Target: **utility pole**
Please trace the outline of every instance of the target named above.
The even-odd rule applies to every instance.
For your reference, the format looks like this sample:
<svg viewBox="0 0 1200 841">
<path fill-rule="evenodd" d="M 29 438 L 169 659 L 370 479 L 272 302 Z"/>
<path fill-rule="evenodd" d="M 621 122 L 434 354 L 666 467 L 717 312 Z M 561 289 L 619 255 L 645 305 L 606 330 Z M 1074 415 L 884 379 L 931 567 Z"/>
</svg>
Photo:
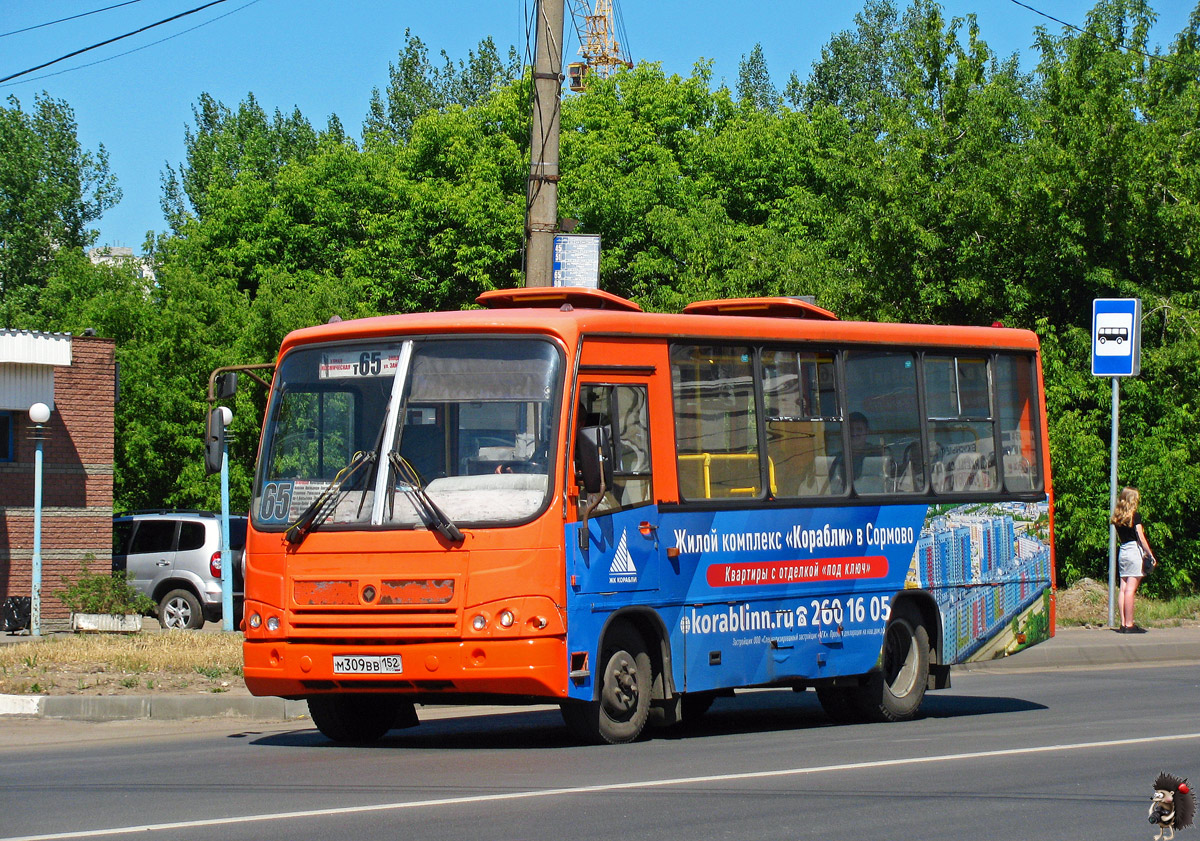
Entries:
<svg viewBox="0 0 1200 841">
<path fill-rule="evenodd" d="M 557 186 L 559 178 L 559 147 L 564 17 L 564 0 L 537 0 L 536 48 L 533 75 L 534 93 L 526 222 L 526 287 L 552 286 L 554 237 L 557 230 Z"/>
</svg>

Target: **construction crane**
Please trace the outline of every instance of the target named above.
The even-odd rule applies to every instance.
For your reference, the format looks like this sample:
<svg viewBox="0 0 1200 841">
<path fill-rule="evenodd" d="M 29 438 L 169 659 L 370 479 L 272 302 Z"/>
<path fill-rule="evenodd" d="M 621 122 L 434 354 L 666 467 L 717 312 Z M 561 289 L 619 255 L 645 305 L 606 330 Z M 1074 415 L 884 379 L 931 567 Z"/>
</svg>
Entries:
<svg viewBox="0 0 1200 841">
<path fill-rule="evenodd" d="M 580 43 L 579 53 L 585 61 L 569 63 L 567 75 L 570 91 L 579 92 L 585 89 L 587 75 L 594 73 L 605 79 L 618 67 L 632 68 L 633 64 L 614 36 L 615 20 L 613 9 L 613 0 L 594 0 L 594 10 L 587 0 L 569 0 L 570 8 Z"/>
</svg>

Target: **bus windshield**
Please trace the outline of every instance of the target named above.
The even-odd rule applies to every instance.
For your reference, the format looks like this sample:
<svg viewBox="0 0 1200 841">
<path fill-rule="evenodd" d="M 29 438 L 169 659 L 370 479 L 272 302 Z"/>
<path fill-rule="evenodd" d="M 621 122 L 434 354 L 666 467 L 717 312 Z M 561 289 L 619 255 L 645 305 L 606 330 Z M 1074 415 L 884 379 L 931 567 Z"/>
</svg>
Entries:
<svg viewBox="0 0 1200 841">
<path fill-rule="evenodd" d="M 548 497 L 553 430 L 561 384 L 560 352 L 549 342 L 533 339 L 454 338 L 349 343 L 293 349 L 280 363 L 266 425 L 252 511 L 256 525 L 267 530 L 288 528 L 303 518 L 315 528 L 359 527 L 432 528 L 427 500 L 456 525 L 509 525 L 526 521 L 543 509 Z"/>
</svg>

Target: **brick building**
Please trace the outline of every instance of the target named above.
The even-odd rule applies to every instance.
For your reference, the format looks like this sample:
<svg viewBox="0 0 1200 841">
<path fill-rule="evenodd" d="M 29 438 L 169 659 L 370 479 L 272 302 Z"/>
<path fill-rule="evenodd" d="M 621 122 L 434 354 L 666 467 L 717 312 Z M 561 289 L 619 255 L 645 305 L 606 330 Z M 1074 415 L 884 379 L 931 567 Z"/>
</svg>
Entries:
<svg viewBox="0 0 1200 841">
<path fill-rule="evenodd" d="M 35 444 L 30 434 L 29 406 L 41 401 L 52 409 L 43 446 L 43 487 L 41 545 L 42 567 L 41 631 L 66 629 L 70 613 L 53 593 L 62 588 L 63 576 L 73 577 L 87 557 L 92 570 L 108 569 L 111 564 L 114 428 L 116 385 L 115 345 L 113 339 L 0 329 L 0 601 L 10 596 L 30 596 L 32 583 Z"/>
</svg>

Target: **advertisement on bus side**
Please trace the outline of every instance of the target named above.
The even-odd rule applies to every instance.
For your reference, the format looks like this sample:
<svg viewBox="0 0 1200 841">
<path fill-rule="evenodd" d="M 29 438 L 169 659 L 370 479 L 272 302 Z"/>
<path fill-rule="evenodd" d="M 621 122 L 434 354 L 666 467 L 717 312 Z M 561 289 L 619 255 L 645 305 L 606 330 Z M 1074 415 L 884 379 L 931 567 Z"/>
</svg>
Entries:
<svg viewBox="0 0 1200 841">
<path fill-rule="evenodd" d="M 1050 557 L 1046 503 L 1005 503 L 937 506 L 904 505 L 661 513 L 651 505 L 592 519 L 587 549 L 580 549 L 576 523 L 569 527 L 569 650 L 593 650 L 606 620 L 624 607 L 650 607 L 661 620 L 670 640 L 673 674 L 677 688 L 689 691 L 863 673 L 876 664 L 893 599 L 904 590 L 923 589 L 934 597 L 941 618 L 940 660 L 949 663 L 1006 655 L 1046 638 L 1049 632 Z M 571 686 L 573 697 L 588 697 L 589 685 Z"/>
</svg>

